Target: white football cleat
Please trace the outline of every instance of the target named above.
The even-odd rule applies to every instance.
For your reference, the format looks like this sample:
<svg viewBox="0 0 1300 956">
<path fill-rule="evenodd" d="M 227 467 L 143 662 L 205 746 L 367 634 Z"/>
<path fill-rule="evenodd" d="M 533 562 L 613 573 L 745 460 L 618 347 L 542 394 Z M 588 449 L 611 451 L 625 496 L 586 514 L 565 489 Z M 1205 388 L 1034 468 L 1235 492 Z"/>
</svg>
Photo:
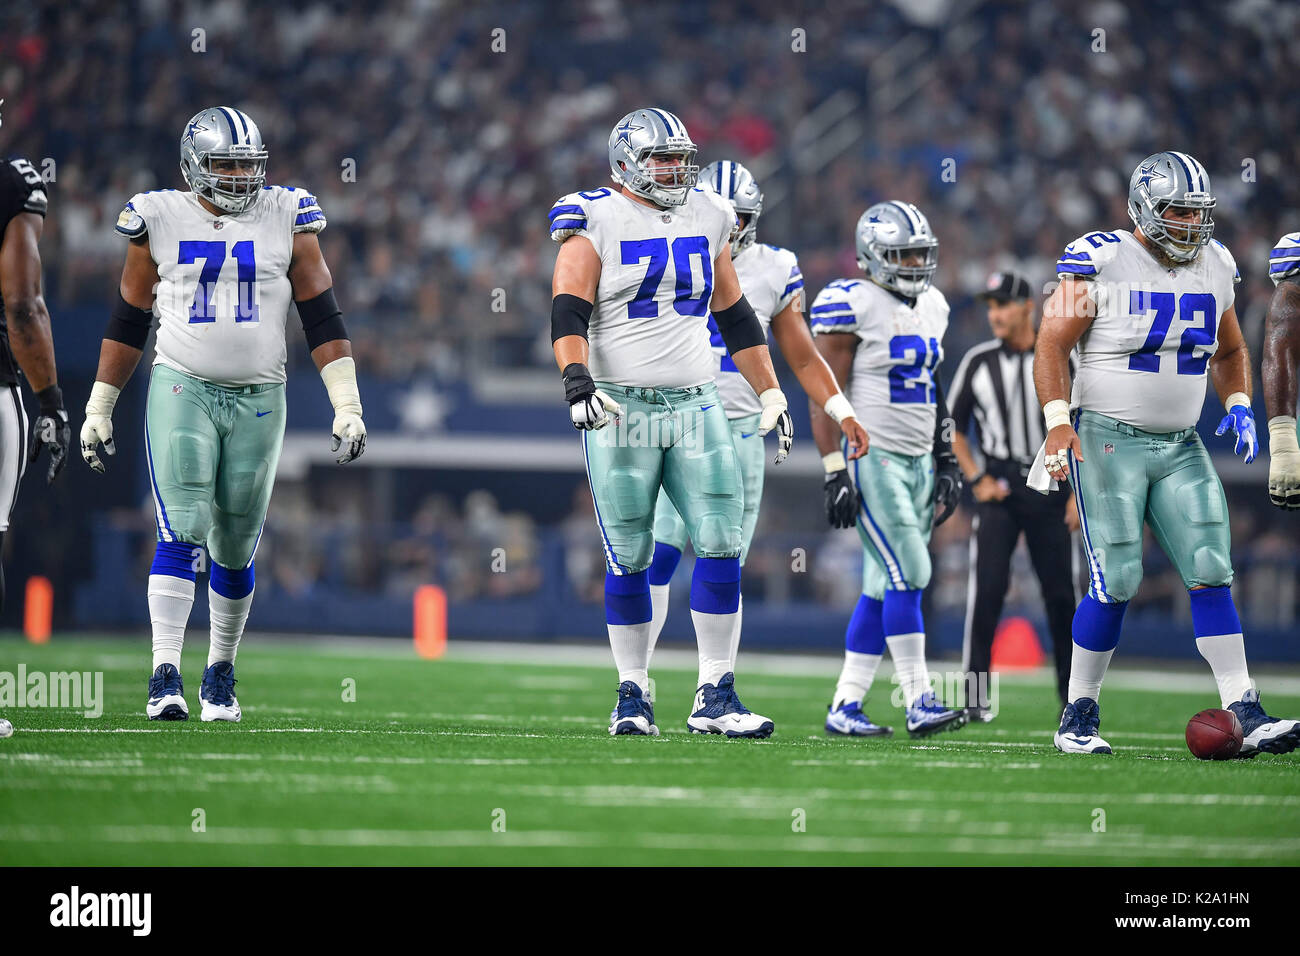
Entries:
<svg viewBox="0 0 1300 956">
<path fill-rule="evenodd" d="M 239 722 L 241 718 L 241 711 L 233 690 L 236 681 L 234 677 L 233 666 L 230 662 L 220 661 L 207 667 L 204 673 L 200 688 L 201 710 L 201 720 L 205 722 L 219 721 L 232 722 Z"/>
<path fill-rule="evenodd" d="M 693 712 L 687 720 L 688 729 L 694 733 L 723 735 L 729 738 L 767 738 L 773 733 L 774 723 L 770 719 L 751 712 L 741 703 L 734 689 L 734 673 L 728 672 L 720 678 L 717 685 L 704 684 L 697 691 Z"/>
<path fill-rule="evenodd" d="M 1109 743 L 1099 736 L 1099 706 L 1095 700 L 1088 698 L 1081 698 L 1074 702 L 1067 703 L 1063 711 L 1060 727 L 1054 736 L 1054 744 L 1057 750 L 1063 753 L 1096 754 L 1113 754 Z"/>
<path fill-rule="evenodd" d="M 179 671 L 172 664 L 160 664 L 150 679 L 146 708 L 146 715 L 151 720 L 185 721 L 189 717 L 188 708 L 183 695 L 183 683 Z"/>
<path fill-rule="evenodd" d="M 640 687 L 633 681 L 623 681 L 618 688 L 618 701 L 610 716 L 611 721 L 609 729 L 610 735 L 626 735 L 659 736 L 659 728 L 654 724 L 653 702 L 643 695 Z"/>
<path fill-rule="evenodd" d="M 1238 717 L 1243 729 L 1243 744 L 1237 756 L 1241 758 L 1251 758 L 1262 752 L 1276 754 L 1288 753 L 1300 746 L 1300 721 L 1269 716 L 1260 705 L 1258 689 L 1252 688 L 1244 693 L 1241 700 L 1230 704 L 1228 708 Z"/>
</svg>

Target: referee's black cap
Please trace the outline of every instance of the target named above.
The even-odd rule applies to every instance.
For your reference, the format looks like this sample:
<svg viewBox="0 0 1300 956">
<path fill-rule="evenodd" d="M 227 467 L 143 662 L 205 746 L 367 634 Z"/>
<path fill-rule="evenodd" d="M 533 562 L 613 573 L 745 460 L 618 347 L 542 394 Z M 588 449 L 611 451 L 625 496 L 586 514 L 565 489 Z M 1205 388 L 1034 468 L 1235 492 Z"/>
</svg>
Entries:
<svg viewBox="0 0 1300 956">
<path fill-rule="evenodd" d="M 1030 284 L 1022 275 L 1012 272 L 994 272 L 987 278 L 985 290 L 976 296 L 979 300 L 1004 302 L 1028 300 L 1033 296 Z"/>
</svg>

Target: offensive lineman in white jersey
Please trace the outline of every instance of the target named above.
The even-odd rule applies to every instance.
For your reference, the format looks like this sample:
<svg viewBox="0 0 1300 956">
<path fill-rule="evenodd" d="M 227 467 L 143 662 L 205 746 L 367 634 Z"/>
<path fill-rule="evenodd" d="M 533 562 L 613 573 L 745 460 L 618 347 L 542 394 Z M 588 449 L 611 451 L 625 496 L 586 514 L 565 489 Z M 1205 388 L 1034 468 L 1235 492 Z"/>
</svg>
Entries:
<svg viewBox="0 0 1300 956">
<path fill-rule="evenodd" d="M 1196 430 L 1210 377 L 1227 412 L 1215 434 L 1235 433 L 1235 452 L 1250 463 L 1257 451 L 1248 355 L 1235 310 L 1235 285 L 1240 278 L 1229 250 L 1213 238 L 1215 200 L 1205 168 L 1187 153 L 1168 151 L 1149 156 L 1132 173 L 1127 200 L 1134 231 L 1088 233 L 1067 246 L 1056 267 L 1062 282 L 1045 305 L 1033 374 L 1048 433 L 1028 483 L 1043 493 L 1054 481 L 1070 480 L 1076 498 L 1091 584 L 1075 615 L 1068 699 L 1053 744 L 1065 754 L 1110 754 L 1111 745 L 1099 735 L 1099 692 L 1120 634 L 1125 611 L 1142 578 L 1143 525 L 1148 525 L 1188 589 L 1195 644 L 1215 675 L 1223 708 L 1235 712 L 1244 731 L 1240 757 L 1292 751 L 1300 741 L 1300 722 L 1267 716 L 1248 672 L 1242 627 L 1229 589 L 1233 579 L 1228 508 L 1220 480 Z M 1068 355 L 1077 344 L 1079 363 L 1070 396 Z"/>
<path fill-rule="evenodd" d="M 762 328 L 739 285 L 728 246 L 736 215 L 722 197 L 697 187 L 696 147 L 678 117 L 661 109 L 640 109 L 626 115 L 609 135 L 608 152 L 615 190 L 607 187 L 563 196 L 550 210 L 550 235 L 560 243 L 553 280 L 552 340 L 574 426 L 580 430 L 607 567 L 605 602 L 610 642 L 620 681 L 610 734 L 657 735 L 648 681 L 652 615 L 647 569 L 652 561 L 654 506 L 662 486 L 685 521 L 698 556 L 693 573 L 691 603 L 699 651 L 698 691 L 686 725 L 691 731 L 738 737 L 769 737 L 774 722 L 746 709 L 737 696 L 729 661 L 740 592 L 742 486 L 730 429 L 713 380 L 715 361 L 707 323 L 710 309 L 733 360 L 760 399 L 760 433 L 779 430 L 778 464 L 790 451 L 793 426 L 774 372 Z"/>
<path fill-rule="evenodd" d="M 201 685 L 202 721 L 240 721 L 233 664 L 250 608 L 255 583 L 253 559 L 270 498 L 285 428 L 285 326 L 291 302 L 296 303 L 310 350 L 334 406 L 333 447 L 341 464 L 362 454 L 366 435 L 351 349 L 317 238 L 326 221 L 314 197 L 303 189 L 264 185 L 267 156 L 257 125 L 238 109 L 219 107 L 202 110 L 189 121 L 180 140 L 181 173 L 192 191 L 161 190 L 132 196 L 118 219 L 115 230 L 129 241 L 118 300 L 102 342 L 100 361 L 81 433 L 82 456 L 97 473 L 105 470 L 96 447 L 115 455 L 111 415 L 118 397 L 141 358 L 156 311 L 159 324 L 147 405 L 145 442 L 159 538 L 147 588 L 153 635 L 153 669 L 146 708 L 148 719 L 185 720 L 189 716 L 180 671 L 182 645 L 205 547 L 211 557 L 209 589 L 211 645 Z"/>
<path fill-rule="evenodd" d="M 732 257 L 738 279 L 766 334 L 771 330 L 786 359 L 815 404 L 837 419 L 856 459 L 866 452 L 869 440 L 816 347 L 803 316 L 803 280 L 794 252 L 755 241 L 763 196 L 749 171 L 741 164 L 725 160 L 712 163 L 701 171 L 700 185 L 728 199 L 738 219 L 731 236 Z M 715 380 L 730 426 L 742 477 L 744 500 L 740 562 L 743 567 L 756 526 L 763 487 L 764 471 L 763 441 L 757 430 L 762 408 L 757 396 L 735 365 L 714 322 L 710 316 L 711 344 L 716 357 Z M 653 613 L 652 650 L 664 625 L 668 609 L 669 584 L 681 558 L 688 536 L 686 527 L 663 488 L 656 505 L 654 554 L 649 571 Z M 733 669 L 740 639 L 743 598 L 736 614 L 729 669 Z"/>
<path fill-rule="evenodd" d="M 826 470 L 825 499 L 828 519 L 833 527 L 857 527 L 865 553 L 862 594 L 846 630 L 845 660 L 824 727 L 829 734 L 866 737 L 890 735 L 893 729 L 872 723 L 860 707 L 888 644 L 904 697 L 907 732 L 917 737 L 963 726 L 967 712 L 941 704 L 929 687 L 921 597 L 932 576 L 928 546 L 932 528 L 953 513 L 961 491 L 961 472 L 951 446 L 952 426 L 935 373 L 943 355 L 941 342 L 948 326 L 949 307 L 943 294 L 932 285 L 939 246 L 924 215 L 913 204 L 891 201 L 870 206 L 856 226 L 858 261 L 868 278 L 832 281 L 816 298 L 810 313 L 816 344 L 840 382 L 850 379 L 850 398 L 871 435 L 872 453 L 848 464 L 835 429 L 817 407 L 810 408 L 813 431 Z"/>
</svg>

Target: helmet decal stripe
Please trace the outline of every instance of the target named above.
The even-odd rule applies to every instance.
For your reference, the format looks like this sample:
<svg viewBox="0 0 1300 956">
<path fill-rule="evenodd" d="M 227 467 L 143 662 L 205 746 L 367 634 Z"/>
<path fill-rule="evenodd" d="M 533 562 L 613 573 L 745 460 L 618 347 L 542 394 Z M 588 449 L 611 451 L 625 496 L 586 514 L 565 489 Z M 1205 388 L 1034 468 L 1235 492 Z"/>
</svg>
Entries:
<svg viewBox="0 0 1300 956">
<path fill-rule="evenodd" d="M 723 168 L 725 161 L 719 163 L 716 172 L 716 190 L 720 195 L 722 192 L 722 188 Z"/>
<path fill-rule="evenodd" d="M 235 143 L 240 143 L 241 137 L 233 116 L 227 108 L 219 106 L 218 110 L 224 117 L 230 128 L 231 136 Z"/>
<path fill-rule="evenodd" d="M 242 135 L 246 145 L 252 145 L 251 136 L 249 132 L 249 121 L 245 114 L 235 108 L 231 111 L 238 120 L 240 124 Z"/>
<path fill-rule="evenodd" d="M 891 205 L 897 207 L 904 215 L 912 230 L 913 234 L 917 233 L 919 230 L 915 219 L 905 204 L 897 201 L 891 201 Z"/>
<path fill-rule="evenodd" d="M 734 200 L 736 193 L 737 164 L 733 162 L 729 162 L 730 172 L 730 178 L 728 194 L 728 198 Z"/>
<path fill-rule="evenodd" d="M 1191 169 L 1185 161 L 1183 154 L 1171 151 L 1169 154 L 1175 158 L 1182 167 L 1188 184 L 1189 191 L 1197 188 Z"/>
<path fill-rule="evenodd" d="M 657 109 L 651 109 L 650 112 L 654 113 L 660 120 L 663 124 L 670 138 L 677 135 L 672 124 L 666 114 Z"/>
</svg>

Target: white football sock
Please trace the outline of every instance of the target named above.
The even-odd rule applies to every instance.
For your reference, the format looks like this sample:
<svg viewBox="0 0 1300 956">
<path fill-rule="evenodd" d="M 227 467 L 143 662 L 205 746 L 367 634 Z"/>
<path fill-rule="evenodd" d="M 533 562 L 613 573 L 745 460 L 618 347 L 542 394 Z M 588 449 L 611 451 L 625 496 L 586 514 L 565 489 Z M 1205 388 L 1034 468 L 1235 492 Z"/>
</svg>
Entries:
<svg viewBox="0 0 1300 956">
<path fill-rule="evenodd" d="M 607 624 L 611 646 L 620 682 L 632 681 L 640 687 L 644 696 L 648 696 L 649 685 L 648 670 L 651 647 L 651 621 L 637 624 L 627 625 Z"/>
<path fill-rule="evenodd" d="M 155 670 L 163 664 L 172 664 L 179 672 L 186 627 L 194 599 L 195 581 L 170 575 L 150 574 L 147 593 L 152 627 L 153 666 Z"/>
<path fill-rule="evenodd" d="M 733 626 L 730 651 L 728 661 L 728 670 L 734 673 L 741 635 L 743 612 L 743 594 L 739 599 L 738 606 Z"/>
<path fill-rule="evenodd" d="M 929 689 L 929 677 L 925 657 L 925 633 L 915 633 L 885 636 L 894 665 L 897 678 L 904 692 L 905 702 L 909 707 Z"/>
<path fill-rule="evenodd" d="M 692 609 L 692 616 L 696 632 L 699 662 L 697 687 L 707 684 L 716 685 L 721 677 L 729 671 L 731 647 L 736 614 L 713 614 Z"/>
<path fill-rule="evenodd" d="M 835 691 L 833 702 L 833 709 L 837 709 L 846 702 L 860 702 L 864 699 L 872 684 L 883 654 L 868 654 L 846 650 L 844 664 Z"/>
<path fill-rule="evenodd" d="M 207 662 L 208 666 L 220 661 L 234 662 L 249 613 L 255 589 L 242 598 L 232 599 L 221 595 L 209 587 L 210 629 L 210 648 Z"/>
<path fill-rule="evenodd" d="M 649 584 L 652 612 L 649 653 L 652 655 L 665 623 L 669 605 L 670 584 L 657 585 Z"/>
<path fill-rule="evenodd" d="M 1073 647 L 1071 669 L 1067 692 L 1069 702 L 1073 703 L 1082 698 L 1089 698 L 1095 701 L 1099 701 L 1101 685 L 1115 649 L 1100 651 L 1089 650 L 1074 642 Z"/>
<path fill-rule="evenodd" d="M 1254 686 L 1249 676 L 1244 649 L 1244 635 L 1236 634 L 1200 637 L 1196 639 L 1197 649 L 1212 668 L 1219 690 L 1222 707 L 1226 709 L 1230 704 L 1241 700 L 1244 693 Z"/>
</svg>

